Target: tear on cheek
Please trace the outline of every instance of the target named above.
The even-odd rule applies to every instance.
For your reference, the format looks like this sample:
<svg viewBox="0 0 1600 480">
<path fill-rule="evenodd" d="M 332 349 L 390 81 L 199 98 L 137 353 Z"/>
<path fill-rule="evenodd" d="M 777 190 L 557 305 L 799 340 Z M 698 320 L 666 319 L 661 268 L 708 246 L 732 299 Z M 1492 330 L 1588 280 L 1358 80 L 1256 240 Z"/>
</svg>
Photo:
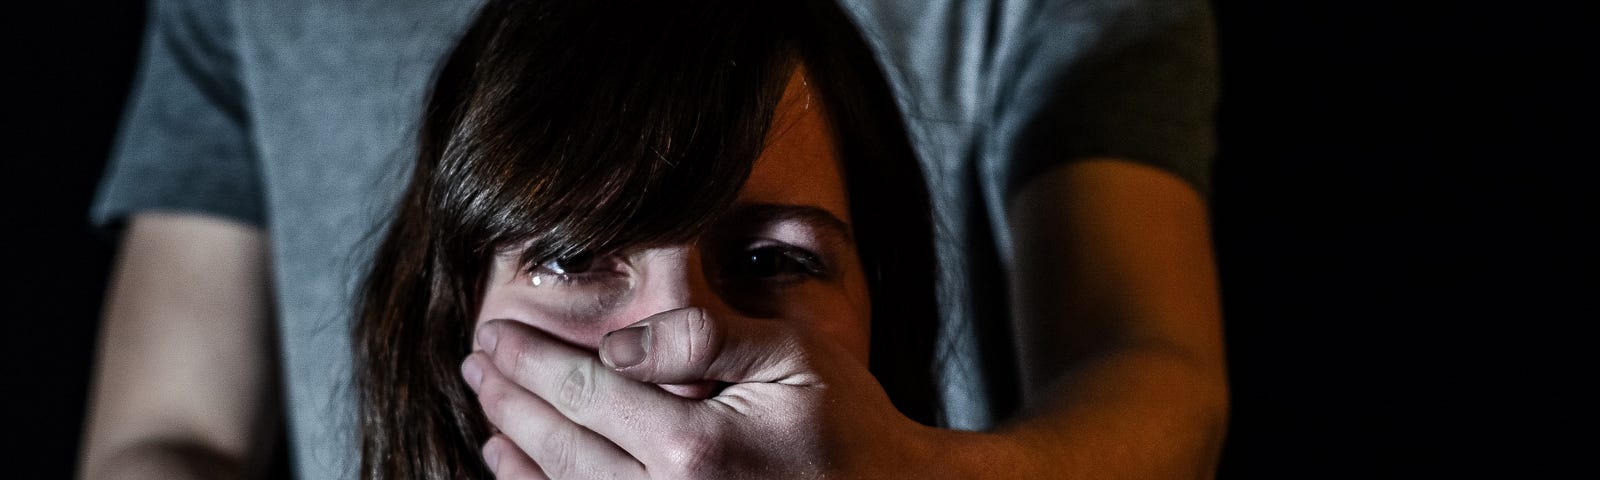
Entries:
<svg viewBox="0 0 1600 480">
<path fill-rule="evenodd" d="M 711 398 L 720 393 L 728 384 L 724 382 L 720 382 L 707 380 L 699 382 L 684 384 L 660 384 L 659 387 L 668 392 L 681 397 L 693 400 L 703 400 Z"/>
</svg>

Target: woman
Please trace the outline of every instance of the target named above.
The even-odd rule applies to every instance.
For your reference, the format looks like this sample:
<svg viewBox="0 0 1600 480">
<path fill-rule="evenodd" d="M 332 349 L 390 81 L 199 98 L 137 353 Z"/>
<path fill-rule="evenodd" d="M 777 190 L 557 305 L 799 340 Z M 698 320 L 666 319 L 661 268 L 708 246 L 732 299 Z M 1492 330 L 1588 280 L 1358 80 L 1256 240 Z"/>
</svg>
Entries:
<svg viewBox="0 0 1600 480">
<path fill-rule="evenodd" d="M 498 320 L 518 321 L 577 349 L 595 350 L 604 334 L 654 315 L 692 306 L 713 316 L 782 321 L 870 369 L 903 420 L 935 424 L 933 260 L 926 191 L 887 91 L 862 42 L 829 2 L 688 2 L 632 2 L 627 12 L 601 2 L 507 2 L 487 5 L 439 74 L 424 121 L 420 154 L 395 221 L 374 262 L 357 324 L 356 349 L 360 389 L 364 478 L 482 478 L 490 472 L 478 451 L 494 430 L 469 388 L 497 379 L 469 359 L 465 384 L 456 366 L 483 343 L 473 340 L 475 327 Z M 704 381 L 661 388 L 694 401 L 738 386 Z"/>
</svg>

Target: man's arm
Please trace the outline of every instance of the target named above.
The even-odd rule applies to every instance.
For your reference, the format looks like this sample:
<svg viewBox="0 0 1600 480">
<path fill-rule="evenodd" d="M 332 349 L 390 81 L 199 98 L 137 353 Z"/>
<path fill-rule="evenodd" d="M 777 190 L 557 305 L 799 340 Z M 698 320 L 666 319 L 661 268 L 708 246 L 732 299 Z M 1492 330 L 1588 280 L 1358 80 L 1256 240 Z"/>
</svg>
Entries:
<svg viewBox="0 0 1600 480">
<path fill-rule="evenodd" d="M 187 479 L 244 477 L 263 450 L 275 424 L 274 382 L 264 236 L 256 227 L 199 216 L 144 214 L 133 217 L 123 240 L 106 302 L 79 475 L 87 479 Z"/>
<path fill-rule="evenodd" d="M 977 434 L 951 454 L 970 454 L 968 465 L 1027 466 L 1016 478 L 1078 478 L 1159 479 L 1212 477 L 1224 438 L 1228 406 L 1219 297 L 1206 203 L 1194 189 L 1171 173 L 1135 163 L 1115 160 L 1089 160 L 1060 166 L 1025 185 L 1011 200 L 1008 211 L 1017 262 L 1010 279 L 1026 411 L 993 435 Z"/>
<path fill-rule="evenodd" d="M 710 317 L 697 308 L 665 312 L 640 322 L 651 333 L 603 339 L 600 355 L 624 348 L 646 352 L 629 367 L 612 369 L 588 352 L 558 344 L 536 329 L 508 321 L 488 322 L 476 332 L 483 350 L 470 356 L 462 371 L 490 419 L 502 433 L 485 445 L 485 457 L 496 473 L 583 472 L 627 478 L 658 476 L 763 477 L 779 471 L 796 478 L 1019 478 L 1172 479 L 1213 477 L 1226 423 L 1227 399 L 1217 289 L 1204 202 L 1187 184 L 1167 172 L 1125 161 L 1087 161 L 1059 167 L 1024 187 L 1012 202 L 1010 215 L 1018 260 L 1013 280 L 1028 409 L 993 433 L 928 428 L 898 414 L 862 364 L 838 361 L 829 345 L 781 323 Z M 682 383 L 711 378 L 745 387 L 705 401 L 686 401 L 640 383 Z"/>
</svg>

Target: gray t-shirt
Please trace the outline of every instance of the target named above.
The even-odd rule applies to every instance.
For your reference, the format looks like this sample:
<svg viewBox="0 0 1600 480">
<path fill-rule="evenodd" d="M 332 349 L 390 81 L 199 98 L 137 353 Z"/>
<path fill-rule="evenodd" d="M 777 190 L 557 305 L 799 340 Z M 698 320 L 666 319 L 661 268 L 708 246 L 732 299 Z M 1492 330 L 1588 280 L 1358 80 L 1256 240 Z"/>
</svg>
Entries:
<svg viewBox="0 0 1600 480">
<path fill-rule="evenodd" d="M 300 479 L 354 478 L 358 458 L 349 333 L 356 289 L 391 206 L 407 180 L 421 106 L 436 66 L 476 11 L 479 1 L 325 2 L 302 1 L 153 0 L 142 62 L 92 218 L 108 226 L 140 211 L 188 212 L 223 217 L 262 227 L 269 239 L 292 462 Z M 941 227 L 939 253 L 952 260 L 941 278 L 948 355 L 945 396 L 952 427 L 982 429 L 1015 406 L 1001 273 L 1008 261 L 1002 199 L 1041 170 L 1077 158 L 1109 155 L 1150 163 L 1175 173 L 1206 191 L 1215 77 L 1209 9 L 1204 1 L 1107 0 L 1033 1 L 844 0 L 883 65 L 925 166 Z"/>
<path fill-rule="evenodd" d="M 852 15 L 883 66 L 929 180 L 937 230 L 937 252 L 943 260 L 939 289 L 943 321 L 940 339 L 949 359 L 944 365 L 943 404 L 951 427 L 982 431 L 1018 409 L 1019 393 L 1004 275 L 1012 261 L 1004 201 L 1028 181 L 1049 168 L 1077 159 L 1114 157 L 1141 162 L 1172 172 L 1204 194 L 1209 194 L 1210 163 L 1215 150 L 1213 125 L 1218 77 L 1210 3 L 1197 0 L 1001 0 L 979 1 L 935 0 L 844 1 L 840 3 Z"/>
</svg>

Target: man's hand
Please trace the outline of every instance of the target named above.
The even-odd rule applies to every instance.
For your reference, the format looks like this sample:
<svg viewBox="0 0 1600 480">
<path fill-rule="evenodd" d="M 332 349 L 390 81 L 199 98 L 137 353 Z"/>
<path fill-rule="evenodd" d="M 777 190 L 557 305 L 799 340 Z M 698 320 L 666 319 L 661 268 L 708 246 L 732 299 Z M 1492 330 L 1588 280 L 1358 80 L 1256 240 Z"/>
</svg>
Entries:
<svg viewBox="0 0 1600 480">
<path fill-rule="evenodd" d="M 499 478 L 809 478 L 905 476 L 932 458 L 930 435 L 938 430 L 915 423 L 896 411 L 869 371 L 843 349 L 814 334 L 784 323 L 743 318 L 710 318 L 702 309 L 690 308 L 661 313 L 606 336 L 601 345 L 601 359 L 524 324 L 500 319 L 483 324 L 476 334 L 481 348 L 463 363 L 463 376 L 476 392 L 488 418 L 501 431 L 484 446 L 484 458 Z M 681 398 L 657 385 L 688 384 L 707 381 L 727 385 L 706 399 Z"/>
<path fill-rule="evenodd" d="M 735 318 L 708 318 L 696 308 L 666 312 L 640 322 L 647 329 L 614 332 L 600 345 L 603 361 L 517 322 L 489 321 L 478 332 L 484 352 L 475 353 L 462 368 L 489 417 L 502 432 L 485 445 L 485 457 L 499 476 L 507 478 L 703 478 L 784 477 L 952 478 L 1210 478 L 1226 425 L 1227 397 L 1216 283 L 1203 199 L 1171 174 L 1123 161 L 1094 159 L 1061 166 L 1025 186 L 1009 208 L 1017 258 L 1026 258 L 1011 275 L 1028 410 L 990 433 L 957 432 L 918 425 L 896 412 L 864 366 L 827 341 L 785 323 Z M 687 384 L 707 380 L 731 384 L 709 400 L 673 396 L 654 384 Z M 637 365 L 626 346 L 637 337 L 646 343 Z"/>
</svg>

